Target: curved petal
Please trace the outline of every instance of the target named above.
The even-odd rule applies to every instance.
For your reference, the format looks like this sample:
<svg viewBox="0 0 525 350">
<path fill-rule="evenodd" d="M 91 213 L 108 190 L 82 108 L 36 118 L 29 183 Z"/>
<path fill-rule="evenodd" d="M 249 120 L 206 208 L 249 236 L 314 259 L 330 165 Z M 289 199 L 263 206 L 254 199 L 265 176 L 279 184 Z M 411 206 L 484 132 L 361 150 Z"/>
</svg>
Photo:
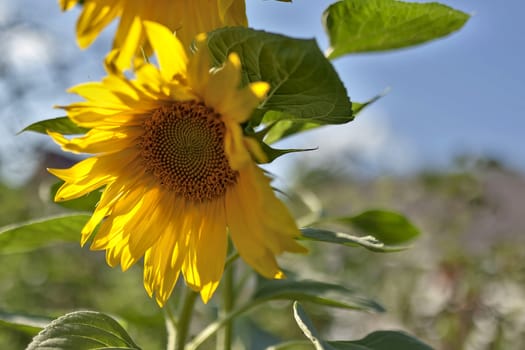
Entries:
<svg viewBox="0 0 525 350">
<path fill-rule="evenodd" d="M 186 282 L 196 291 L 200 291 L 203 302 L 207 303 L 212 296 L 220 281 L 223 272 L 227 249 L 226 221 L 224 209 L 224 203 L 222 199 L 207 203 L 203 203 L 196 209 L 198 213 L 191 232 L 188 248 L 188 253 L 182 267 Z"/>
<path fill-rule="evenodd" d="M 180 42 L 169 29 L 155 22 L 144 21 L 144 26 L 146 30 L 147 36 L 157 56 L 159 62 L 161 75 L 169 82 L 176 75 L 186 76 L 186 67 L 188 61 L 185 50 Z"/>
<path fill-rule="evenodd" d="M 122 12 L 123 6 L 121 0 L 108 0 L 104 1 L 94 0 L 87 0 L 83 5 L 82 12 L 77 22 L 77 39 L 78 45 L 82 48 L 88 47 L 105 27 Z M 67 6 L 71 6 L 71 2 L 68 2 Z"/>
<path fill-rule="evenodd" d="M 241 65 L 239 57 L 236 53 L 231 53 L 222 67 L 218 69 L 213 70 L 209 76 L 208 83 L 204 92 L 204 100 L 207 105 L 213 107 L 218 112 L 222 114 L 225 105 L 226 105 L 235 97 L 241 81 Z"/>
<path fill-rule="evenodd" d="M 269 185 L 269 181 L 257 166 L 251 165 L 240 171 L 237 185 L 227 192 L 226 198 L 227 218 L 228 226 L 234 243 L 240 254 L 253 268 L 264 276 L 270 278 L 280 278 L 284 276 L 276 264 L 275 255 L 285 251 L 296 252 L 306 252 L 306 249 L 297 243 L 294 238 L 299 236 L 299 231 L 293 219 L 284 205 L 275 196 Z M 267 226 L 266 222 L 273 222 L 271 226 Z"/>
<path fill-rule="evenodd" d="M 251 161 L 250 155 L 244 143 L 244 138 L 241 127 L 236 123 L 226 122 L 226 132 L 225 136 L 224 143 L 225 152 L 229 162 L 230 167 L 234 170 L 238 170 L 242 168 Z"/>
</svg>

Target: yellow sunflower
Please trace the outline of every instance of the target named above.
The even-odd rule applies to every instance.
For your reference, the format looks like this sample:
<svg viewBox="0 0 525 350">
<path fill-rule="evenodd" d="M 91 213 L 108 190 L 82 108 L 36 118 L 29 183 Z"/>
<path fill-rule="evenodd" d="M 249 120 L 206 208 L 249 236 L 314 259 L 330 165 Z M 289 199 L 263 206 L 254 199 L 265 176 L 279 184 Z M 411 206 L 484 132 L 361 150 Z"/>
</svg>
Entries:
<svg viewBox="0 0 525 350">
<path fill-rule="evenodd" d="M 144 28 L 144 21 L 153 21 L 166 26 L 177 35 L 185 47 L 189 46 L 194 37 L 201 32 L 207 32 L 220 27 L 229 26 L 247 26 L 247 21 L 244 0 L 156 0 L 152 2 L 141 0 L 85 0 L 80 16 L 77 22 L 77 40 L 80 47 L 85 48 L 91 44 L 103 29 L 117 17 L 121 17 L 119 23 L 113 46 L 120 49 L 119 54 L 115 57 L 117 66 L 121 69 L 130 68 L 133 57 L 151 54 L 150 44 L 146 39 Z M 80 0 L 59 0 L 59 4 L 64 11 L 72 8 Z"/>
<path fill-rule="evenodd" d="M 99 226 L 90 249 L 105 250 L 109 266 L 121 265 L 124 271 L 144 256 L 144 283 L 149 296 L 154 294 L 161 307 L 172 292 L 181 270 L 187 284 L 200 293 L 204 303 L 211 298 L 222 276 L 227 250 L 228 232 L 241 257 L 258 272 L 268 278 L 284 278 L 274 256 L 285 251 L 302 252 L 307 251 L 293 239 L 300 234 L 293 219 L 282 202 L 277 199 L 270 186 L 270 180 L 252 159 L 264 160 L 264 154 L 255 140 L 244 135 L 240 124 L 247 121 L 254 109 L 264 97 L 269 87 L 267 83 L 259 82 L 240 88 L 241 70 L 239 57 L 233 52 L 221 68 L 210 70 L 210 60 L 203 34 L 197 38 L 198 51 L 189 59 L 182 45 L 168 28 L 152 22 L 145 22 L 145 32 L 156 53 L 160 69 L 148 62 L 135 69 L 135 80 L 129 80 L 110 63 L 106 65 L 108 76 L 101 81 L 83 84 L 70 89 L 87 100 L 64 107 L 72 121 L 91 130 L 81 137 L 69 139 L 60 134 L 49 132 L 50 136 L 68 152 L 94 154 L 68 169 L 49 169 L 52 173 L 66 182 L 56 194 L 55 201 L 72 200 L 102 187 L 102 196 L 92 216 L 83 229 L 81 243 L 85 244 Z M 119 55 L 116 50 L 109 55 Z"/>
</svg>

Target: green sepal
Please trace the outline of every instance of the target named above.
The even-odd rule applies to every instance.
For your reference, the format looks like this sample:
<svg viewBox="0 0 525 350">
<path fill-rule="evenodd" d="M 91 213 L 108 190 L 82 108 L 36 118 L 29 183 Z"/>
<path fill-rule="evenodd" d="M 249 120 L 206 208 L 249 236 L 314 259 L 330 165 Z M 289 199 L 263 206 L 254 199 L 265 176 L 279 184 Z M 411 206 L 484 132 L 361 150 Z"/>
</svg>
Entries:
<svg viewBox="0 0 525 350">
<path fill-rule="evenodd" d="M 47 134 L 48 131 L 56 132 L 65 135 L 85 134 L 89 129 L 77 125 L 67 117 L 60 117 L 56 118 L 39 121 L 28 126 L 19 132 L 20 133 L 27 131 L 31 131 L 44 134 Z"/>
<path fill-rule="evenodd" d="M 102 313 L 90 311 L 80 311 L 67 314 L 53 321 L 36 336 L 26 349 L 29 350 L 48 350 L 52 349 L 63 350 L 90 350 L 101 349 L 140 350 L 125 330 L 119 323 L 109 316 Z"/>
<path fill-rule="evenodd" d="M 271 162 L 277 158 L 286 154 L 291 153 L 304 152 L 309 151 L 316 150 L 316 148 L 304 149 L 277 149 L 273 148 L 265 143 L 261 143 L 261 147 L 263 151 L 267 157 L 268 158 L 267 163 Z"/>
<path fill-rule="evenodd" d="M 391 50 L 416 45 L 448 35 L 460 29 L 469 18 L 468 14 L 439 3 L 415 3 L 392 0 L 343 0 L 330 5 L 325 11 L 323 17 L 324 26 L 329 38 L 330 46 L 328 57 L 333 59 L 347 54 Z"/>
<path fill-rule="evenodd" d="M 255 133 L 250 125 L 245 129 L 245 133 L 250 137 L 254 139 L 258 142 L 261 149 L 266 155 L 267 159 L 264 163 L 269 163 L 281 156 L 290 153 L 302 152 L 315 150 L 317 148 L 303 149 L 277 149 L 270 146 L 264 141 L 267 137 L 268 133 L 279 123 L 271 123 Z"/>
<path fill-rule="evenodd" d="M 353 111 L 356 116 L 364 109 L 370 105 L 376 102 L 383 97 L 387 95 L 390 90 L 391 89 L 387 88 L 381 93 L 377 95 L 365 102 L 360 103 L 358 102 L 353 102 Z"/>
</svg>

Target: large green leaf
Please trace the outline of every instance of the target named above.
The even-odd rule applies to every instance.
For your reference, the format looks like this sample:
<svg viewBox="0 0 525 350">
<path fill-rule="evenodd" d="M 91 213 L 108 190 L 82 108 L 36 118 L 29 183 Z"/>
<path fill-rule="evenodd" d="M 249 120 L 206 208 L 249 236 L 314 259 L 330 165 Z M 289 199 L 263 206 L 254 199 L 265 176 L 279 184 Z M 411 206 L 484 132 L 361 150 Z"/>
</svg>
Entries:
<svg viewBox="0 0 525 350">
<path fill-rule="evenodd" d="M 48 218 L 5 227 L 0 230 L 0 254 L 18 253 L 30 251 L 61 242 L 79 242 L 80 232 L 82 228 L 89 218 L 88 215 L 76 214 L 78 215 L 72 215 Z"/>
<path fill-rule="evenodd" d="M 313 323 L 299 303 L 295 302 L 293 306 L 294 316 L 296 322 L 301 330 L 314 346 L 316 350 L 432 350 L 431 347 L 419 340 L 403 332 L 397 331 L 378 331 L 368 334 L 365 338 L 358 340 L 330 341 L 324 340 L 314 326 Z M 286 349 L 291 347 L 282 347 L 276 346 L 275 349 Z"/>
<path fill-rule="evenodd" d="M 322 305 L 350 309 L 355 309 L 369 311 L 381 312 L 385 309 L 376 302 L 340 285 L 310 280 L 301 280 L 285 279 L 283 280 L 261 280 L 260 285 L 254 295 L 254 300 L 292 300 L 307 301 Z"/>
<path fill-rule="evenodd" d="M 312 321 L 298 302 L 294 302 L 293 307 L 294 318 L 297 324 L 303 333 L 310 341 L 314 346 L 316 350 L 334 350 L 334 348 L 323 340 L 320 336 L 317 330 L 314 326 Z"/>
<path fill-rule="evenodd" d="M 21 132 L 28 131 L 32 131 L 40 133 L 47 134 L 47 131 L 54 131 L 66 135 L 83 134 L 90 130 L 79 126 L 74 123 L 67 117 L 52 118 L 54 119 L 43 120 L 32 124 L 23 129 Z"/>
<path fill-rule="evenodd" d="M 102 313 L 90 311 L 80 311 L 67 314 L 57 319 L 51 323 L 33 339 L 27 350 L 69 350 L 122 349 L 120 350 L 129 349 L 139 350 L 139 348 L 120 324 L 112 318 Z"/>
<path fill-rule="evenodd" d="M 367 335 L 365 338 L 353 341 L 326 341 L 334 350 L 432 350 L 432 348 L 418 339 L 410 335 L 400 331 L 377 331 Z"/>
<path fill-rule="evenodd" d="M 252 119 L 252 125 L 258 125 L 261 121 L 266 123 L 284 120 L 289 120 L 296 123 L 337 124 L 349 122 L 353 119 L 352 107 L 345 88 L 337 73 L 331 64 L 324 56 L 314 40 L 294 39 L 281 35 L 240 27 L 218 29 L 210 33 L 208 37 L 208 42 L 214 65 L 219 65 L 223 63 L 230 52 L 236 52 L 240 56 L 243 68 L 243 83 L 258 81 L 268 82 L 271 86 L 268 96 L 258 109 L 257 116 Z"/>
<path fill-rule="evenodd" d="M 46 326 L 51 320 L 51 319 L 40 317 L 2 312 L 0 312 L 0 327 L 7 328 L 11 329 L 34 336 Z"/>
<path fill-rule="evenodd" d="M 328 57 L 332 59 L 346 54 L 364 52 L 390 50 L 419 44 L 445 36 L 460 29 L 468 20 L 469 15 L 439 3 L 412 3 L 393 0 L 344 0 L 335 3 L 328 7 L 324 14 L 324 25 L 329 37 L 330 47 Z"/>
<path fill-rule="evenodd" d="M 370 235 L 387 245 L 395 245 L 404 244 L 419 236 L 420 232 L 405 216 L 397 212 L 382 210 L 368 210 L 358 215 L 350 217 L 345 217 L 330 219 L 328 220 L 349 225 L 365 234 Z"/>
</svg>

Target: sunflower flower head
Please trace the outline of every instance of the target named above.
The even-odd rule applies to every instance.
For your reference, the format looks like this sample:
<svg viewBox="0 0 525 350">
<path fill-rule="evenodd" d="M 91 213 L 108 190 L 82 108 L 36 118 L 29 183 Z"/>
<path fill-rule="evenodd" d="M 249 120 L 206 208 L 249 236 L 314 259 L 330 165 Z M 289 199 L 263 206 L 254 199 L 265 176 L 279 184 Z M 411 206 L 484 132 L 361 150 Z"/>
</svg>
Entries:
<svg viewBox="0 0 525 350">
<path fill-rule="evenodd" d="M 153 4 L 147 1 L 139 0 L 84 0 L 82 10 L 77 22 L 76 28 L 78 45 L 82 48 L 88 47 L 98 36 L 102 30 L 116 18 L 120 19 L 112 47 L 120 49 L 114 58 L 118 67 L 124 69 L 130 67 L 134 57 L 142 58 L 151 54 L 151 45 L 146 34 L 144 23 L 150 21 L 159 23 L 167 27 L 175 34 L 187 49 L 194 37 L 201 32 L 207 32 L 220 27 L 229 26 L 247 26 L 247 20 L 244 0 L 155 0 Z M 59 5 L 63 11 L 71 10 L 80 0 L 59 0 Z"/>
<path fill-rule="evenodd" d="M 144 22 L 145 35 L 156 53 L 159 67 L 146 62 L 135 69 L 135 78 L 131 81 L 113 64 L 112 56 L 120 54 L 116 49 L 107 58 L 108 76 L 101 81 L 78 85 L 70 90 L 86 99 L 65 107 L 69 118 L 78 125 L 90 129 L 85 135 L 71 139 L 50 131 L 50 136 L 66 151 L 93 155 L 67 169 L 48 169 L 65 182 L 56 195 L 56 201 L 75 199 L 97 189 L 102 189 L 101 199 L 82 231 L 82 245 L 92 238 L 91 249 L 105 250 L 108 264 L 125 270 L 144 257 L 144 284 L 147 291 L 162 307 L 169 297 L 181 272 L 187 284 L 201 295 L 205 303 L 211 298 L 223 274 L 229 235 L 241 257 L 259 273 L 268 278 L 284 278 L 274 256 L 284 252 L 306 252 L 294 239 L 300 234 L 293 219 L 282 202 L 274 195 L 269 179 L 254 161 L 265 161 L 265 156 L 257 142 L 243 134 L 241 124 L 247 121 L 256 107 L 266 95 L 269 85 L 263 82 L 252 83 L 240 89 L 241 67 L 239 57 L 233 52 L 221 68 L 210 70 L 210 61 L 203 34 L 197 37 L 198 51 L 189 58 L 183 45 L 165 26 L 151 22 Z"/>
</svg>

